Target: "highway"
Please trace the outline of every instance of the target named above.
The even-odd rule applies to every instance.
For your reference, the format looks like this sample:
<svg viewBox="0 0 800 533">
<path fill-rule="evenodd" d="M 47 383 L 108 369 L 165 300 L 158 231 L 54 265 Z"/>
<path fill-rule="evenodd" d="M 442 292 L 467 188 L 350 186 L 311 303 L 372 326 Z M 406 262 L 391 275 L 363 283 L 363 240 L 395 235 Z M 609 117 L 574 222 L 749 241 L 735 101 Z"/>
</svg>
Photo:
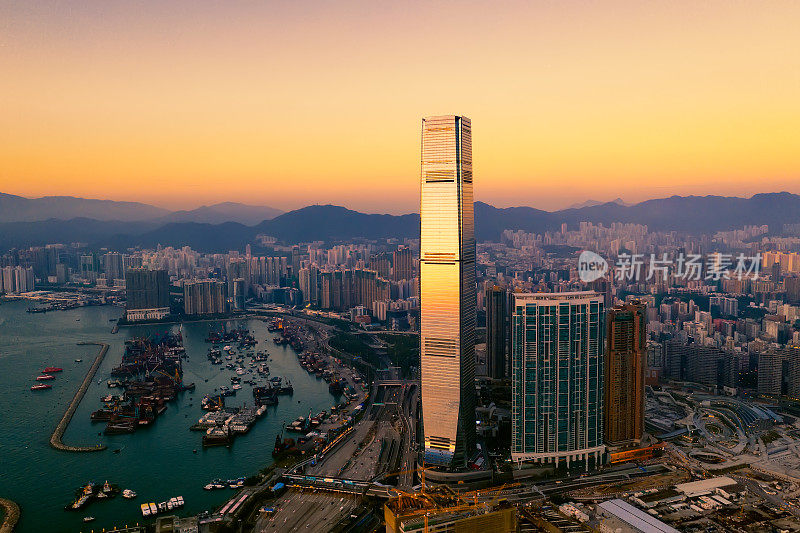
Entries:
<svg viewBox="0 0 800 533">
<path fill-rule="evenodd" d="M 301 490 L 289 490 L 275 502 L 276 513 L 270 517 L 265 513 L 261 513 L 254 528 L 254 532 L 278 532 L 321 531 L 330 530 L 338 521 L 347 516 L 357 506 L 360 496 L 341 493 L 332 493 L 323 491 Z"/>
</svg>

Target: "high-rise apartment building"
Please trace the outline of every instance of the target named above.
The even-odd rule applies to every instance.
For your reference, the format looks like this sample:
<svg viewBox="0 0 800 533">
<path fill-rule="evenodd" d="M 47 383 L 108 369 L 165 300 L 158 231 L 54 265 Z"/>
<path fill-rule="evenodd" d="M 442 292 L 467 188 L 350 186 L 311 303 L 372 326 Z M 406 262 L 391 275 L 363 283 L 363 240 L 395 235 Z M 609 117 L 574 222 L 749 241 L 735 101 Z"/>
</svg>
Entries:
<svg viewBox="0 0 800 533">
<path fill-rule="evenodd" d="M 555 463 L 581 461 L 587 466 L 591 458 L 597 465 L 606 449 L 603 443 L 603 358 L 605 338 L 605 316 L 602 296 L 592 291 L 557 293 L 515 293 L 512 321 L 512 460 L 519 462 Z"/>
<path fill-rule="evenodd" d="M 184 282 L 184 313 L 187 315 L 213 315 L 226 313 L 228 309 L 227 302 L 227 283 L 215 280 L 200 280 L 198 281 L 188 281 Z"/>
<path fill-rule="evenodd" d="M 421 385 L 425 455 L 425 462 L 451 466 L 462 466 L 475 449 L 475 371 L 474 348 L 476 300 L 474 221 L 471 134 L 471 123 L 468 118 L 457 116 L 436 116 L 422 119 L 421 182 L 420 295 Z"/>
<path fill-rule="evenodd" d="M 129 269 L 126 273 L 126 317 L 129 321 L 146 320 L 156 320 L 166 317 L 169 313 L 170 308 L 169 289 L 169 278 L 167 270 Z"/>
<path fill-rule="evenodd" d="M 508 313 L 508 292 L 506 288 L 496 285 L 489 285 L 485 291 L 486 315 L 486 369 L 488 377 L 496 379 L 504 379 L 506 375 L 506 358 L 509 326 Z"/>
<path fill-rule="evenodd" d="M 406 280 L 410 280 L 414 277 L 413 272 L 413 255 L 411 249 L 407 247 L 402 247 L 393 252 L 393 262 L 392 273 L 394 281 Z"/>
<path fill-rule="evenodd" d="M 606 330 L 605 377 L 604 429 L 606 442 L 611 445 L 621 445 L 641 441 L 644 429 L 644 394 L 646 358 L 646 305 L 637 300 L 613 307 L 608 313 Z"/>
</svg>

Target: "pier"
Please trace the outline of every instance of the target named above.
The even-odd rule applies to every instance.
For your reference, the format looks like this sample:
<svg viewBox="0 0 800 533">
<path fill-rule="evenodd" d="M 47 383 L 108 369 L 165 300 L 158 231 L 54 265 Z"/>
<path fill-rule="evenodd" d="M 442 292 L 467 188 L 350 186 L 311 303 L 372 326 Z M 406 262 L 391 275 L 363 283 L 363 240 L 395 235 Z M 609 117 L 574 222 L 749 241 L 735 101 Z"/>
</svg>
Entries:
<svg viewBox="0 0 800 533">
<path fill-rule="evenodd" d="M 50 439 L 50 446 L 59 450 L 73 452 L 88 452 L 101 451 L 107 448 L 105 445 L 99 444 L 93 447 L 80 447 L 67 445 L 62 442 L 62 438 L 77 408 L 90 385 L 110 345 L 104 343 L 82 342 L 78 345 L 92 345 L 101 346 L 100 350 L 82 383 L 66 410 L 61 420 L 56 427 Z"/>
<path fill-rule="evenodd" d="M 9 499 L 0 498 L 0 505 L 4 510 L 3 522 L 0 525 L 0 533 L 11 533 L 14 529 L 19 519 L 21 511 L 19 505 Z"/>
</svg>

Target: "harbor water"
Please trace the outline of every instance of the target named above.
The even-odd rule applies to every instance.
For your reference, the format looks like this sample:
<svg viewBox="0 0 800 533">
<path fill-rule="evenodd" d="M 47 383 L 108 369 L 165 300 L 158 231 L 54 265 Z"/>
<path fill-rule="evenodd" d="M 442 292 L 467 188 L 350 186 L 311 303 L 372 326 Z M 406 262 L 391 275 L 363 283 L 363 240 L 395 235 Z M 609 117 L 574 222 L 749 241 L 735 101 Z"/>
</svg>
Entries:
<svg viewBox="0 0 800 533">
<path fill-rule="evenodd" d="M 214 478 L 229 479 L 252 475 L 272 463 L 271 453 L 276 438 L 285 424 L 299 417 L 329 409 L 335 402 L 326 383 L 304 372 L 290 346 L 275 346 L 264 322 L 252 319 L 226 322 L 228 328 L 239 326 L 251 330 L 258 341 L 254 351 L 267 351 L 271 376 L 285 376 L 293 383 L 294 395 L 280 397 L 280 405 L 270 406 L 247 434 L 237 437 L 230 447 L 202 448 L 202 433 L 188 430 L 204 413 L 199 405 L 202 397 L 223 385 L 230 386 L 233 372 L 222 365 L 211 365 L 205 354 L 211 345 L 205 342 L 209 330 L 221 330 L 224 322 L 196 322 L 183 324 L 182 332 L 188 359 L 184 361 L 184 383 L 194 382 L 197 390 L 181 392 L 152 426 L 127 435 L 102 435 L 104 424 L 90 422 L 90 412 L 102 407 L 100 398 L 110 393 L 119 395 L 123 390 L 107 387 L 111 369 L 120 362 L 126 339 L 179 330 L 179 325 L 120 327 L 117 335 L 110 332 L 123 311 L 116 306 L 89 307 L 38 314 L 25 313 L 29 302 L 0 302 L 0 497 L 12 499 L 23 508 L 18 530 L 23 533 L 46 531 L 63 532 L 94 531 L 145 522 L 139 510 L 140 503 L 164 501 L 182 495 L 187 505 L 177 514 L 186 516 L 213 509 L 233 495 L 233 490 L 204 491 L 202 487 Z M 74 453 L 53 450 L 49 445 L 50 436 L 99 351 L 98 345 L 78 346 L 79 342 L 108 343 L 109 350 L 63 438 L 65 444 L 87 446 L 103 444 L 109 448 L 102 452 Z M 136 491 L 138 497 L 129 501 L 119 496 L 111 500 L 94 502 L 81 512 L 63 510 L 71 501 L 77 488 L 91 481 L 106 482 Z M 61 367 L 49 390 L 30 391 L 37 375 L 47 366 Z M 254 405 L 250 386 L 245 384 L 236 396 L 226 398 L 227 406 Z M 84 524 L 83 516 L 93 516 L 97 520 Z"/>
</svg>

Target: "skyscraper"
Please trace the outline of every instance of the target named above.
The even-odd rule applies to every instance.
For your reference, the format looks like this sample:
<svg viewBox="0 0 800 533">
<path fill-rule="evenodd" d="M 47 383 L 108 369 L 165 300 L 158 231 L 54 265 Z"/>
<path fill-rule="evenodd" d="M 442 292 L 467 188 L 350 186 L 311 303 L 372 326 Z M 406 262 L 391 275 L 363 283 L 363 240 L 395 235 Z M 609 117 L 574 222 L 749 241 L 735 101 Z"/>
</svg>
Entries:
<svg viewBox="0 0 800 533">
<path fill-rule="evenodd" d="M 587 466 L 591 458 L 597 464 L 605 450 L 603 443 L 603 355 L 605 332 L 603 297 L 592 291 L 559 293 L 515 293 L 512 323 L 512 460 L 519 462 L 555 463 L 581 461 Z"/>
<path fill-rule="evenodd" d="M 617 445 L 641 441 L 644 429 L 644 382 L 646 362 L 646 305 L 637 300 L 613 307 L 608 313 L 607 322 L 607 339 L 605 359 L 605 394 L 604 415 L 605 439 L 608 444 Z"/>
<path fill-rule="evenodd" d="M 420 280 L 421 388 L 426 462 L 451 466 L 462 466 L 475 449 L 475 372 L 474 349 L 476 295 L 475 278 L 475 246 L 473 216 L 473 187 L 470 119 L 458 116 L 425 117 L 422 122 Z"/>
<path fill-rule="evenodd" d="M 167 270 L 128 269 L 126 273 L 126 317 L 129 321 L 162 319 L 169 314 L 170 308 L 169 283 L 169 276 Z"/>
<path fill-rule="evenodd" d="M 508 293 L 505 287 L 491 285 L 486 288 L 485 294 L 486 304 L 486 367 L 488 377 L 496 379 L 504 379 L 506 372 L 506 357 L 508 333 Z"/>
<path fill-rule="evenodd" d="M 407 247 L 403 247 L 393 252 L 393 279 L 396 281 L 405 280 L 409 280 L 413 278 L 413 258 L 411 249 Z"/>
</svg>

